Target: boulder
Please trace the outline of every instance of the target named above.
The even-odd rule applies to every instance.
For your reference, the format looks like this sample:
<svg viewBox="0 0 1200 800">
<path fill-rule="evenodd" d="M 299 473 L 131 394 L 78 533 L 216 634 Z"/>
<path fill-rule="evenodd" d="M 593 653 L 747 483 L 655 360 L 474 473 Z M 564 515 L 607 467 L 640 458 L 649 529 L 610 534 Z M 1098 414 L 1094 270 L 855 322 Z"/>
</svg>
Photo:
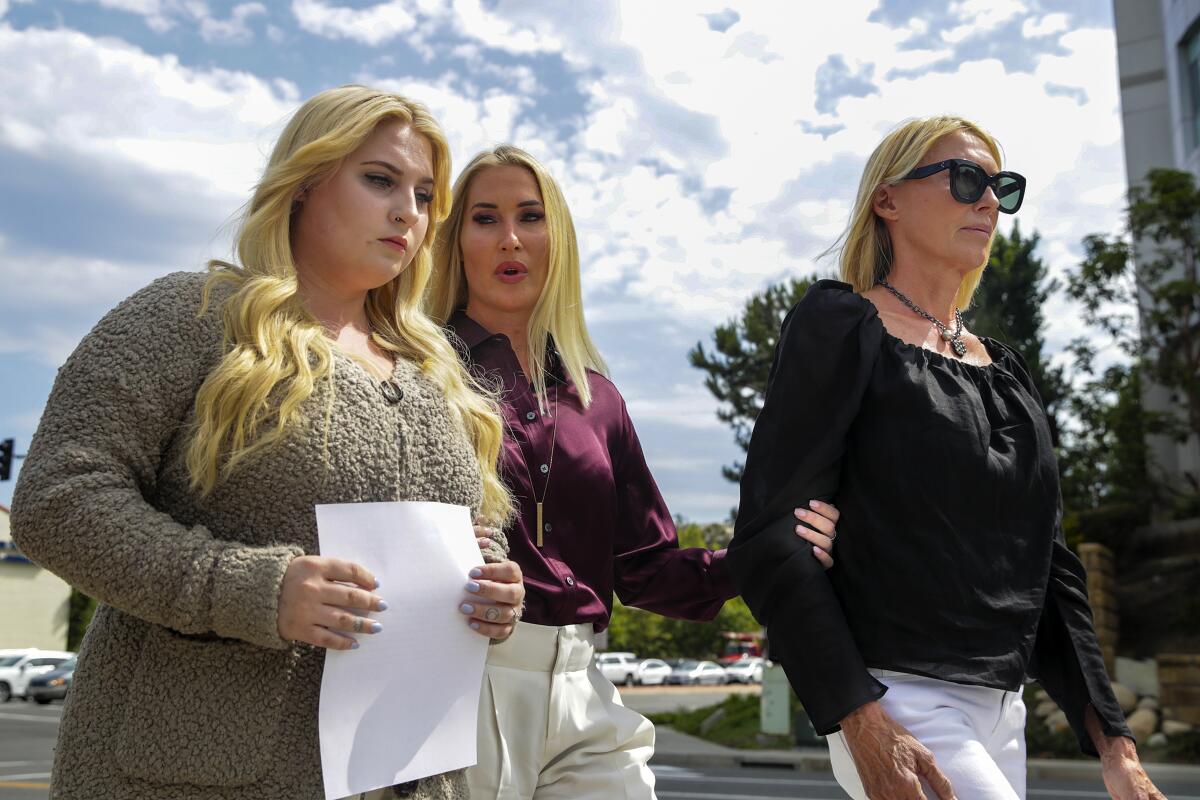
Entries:
<svg viewBox="0 0 1200 800">
<path fill-rule="evenodd" d="M 1065 712 L 1058 710 L 1049 715 L 1045 720 L 1045 725 L 1051 732 L 1057 733 L 1071 730 Z"/>
<path fill-rule="evenodd" d="M 1149 737 L 1147 741 L 1148 746 L 1153 747 L 1165 747 L 1169 741 L 1167 735 L 1162 732 L 1156 732 Z"/>
<path fill-rule="evenodd" d="M 1034 691 L 1033 699 L 1036 704 L 1040 704 L 1050 700 L 1048 693 L 1043 689 L 1039 688 Z"/>
<path fill-rule="evenodd" d="M 1047 700 L 1039 703 L 1035 709 L 1035 713 L 1038 718 L 1045 718 L 1054 712 L 1058 710 L 1058 706 L 1051 700 Z"/>
<path fill-rule="evenodd" d="M 1140 660 L 1123 657 L 1116 657 L 1115 662 L 1115 675 L 1116 681 L 1142 695 L 1158 696 L 1159 692 L 1158 667 L 1155 659 Z"/>
<path fill-rule="evenodd" d="M 1167 719 L 1162 722 L 1162 732 L 1168 736 L 1172 736 L 1189 733 L 1193 731 L 1195 727 L 1190 723 L 1174 720 Z"/>
<path fill-rule="evenodd" d="M 1124 713 L 1128 714 L 1135 709 L 1138 701 L 1138 696 L 1133 690 L 1119 683 L 1113 682 L 1112 688 L 1121 709 Z"/>
<path fill-rule="evenodd" d="M 1159 708 L 1158 700 L 1154 697 L 1146 696 L 1138 700 L 1136 707 L 1138 709 L 1147 709 L 1157 711 Z"/>
<path fill-rule="evenodd" d="M 1144 740 L 1151 736 L 1158 728 L 1158 716 L 1155 711 L 1148 709 L 1137 709 L 1127 717 L 1126 723 L 1134 737 L 1138 740 Z"/>
</svg>

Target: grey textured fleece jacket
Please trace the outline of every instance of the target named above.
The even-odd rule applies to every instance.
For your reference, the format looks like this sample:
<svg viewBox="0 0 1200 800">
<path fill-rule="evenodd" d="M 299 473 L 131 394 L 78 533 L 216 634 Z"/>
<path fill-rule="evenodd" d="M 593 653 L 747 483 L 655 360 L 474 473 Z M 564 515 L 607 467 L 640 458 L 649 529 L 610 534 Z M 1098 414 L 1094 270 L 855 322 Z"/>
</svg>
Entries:
<svg viewBox="0 0 1200 800">
<path fill-rule="evenodd" d="M 205 273 L 174 273 L 135 294 L 102 319 L 60 370 L 15 491 L 11 535 L 30 558 L 101 602 L 84 642 L 56 748 L 51 796 L 83 800 L 234 798 L 297 800 L 323 798 L 318 739 L 318 702 L 324 650 L 283 641 L 277 633 L 277 600 L 283 575 L 295 555 L 318 552 L 314 505 L 321 503 L 420 500 L 461 504 L 477 510 L 482 494 L 478 466 L 466 435 L 451 421 L 444 397 L 411 362 L 399 361 L 395 374 L 404 399 L 389 405 L 373 379 L 350 359 L 337 355 L 334 404 L 324 453 L 325 395 L 310 397 L 301 424 L 201 500 L 188 487 L 184 450 L 197 390 L 221 354 L 220 290 L 205 316 L 197 317 Z M 422 780 L 412 798 L 467 798 L 462 771 Z"/>
</svg>

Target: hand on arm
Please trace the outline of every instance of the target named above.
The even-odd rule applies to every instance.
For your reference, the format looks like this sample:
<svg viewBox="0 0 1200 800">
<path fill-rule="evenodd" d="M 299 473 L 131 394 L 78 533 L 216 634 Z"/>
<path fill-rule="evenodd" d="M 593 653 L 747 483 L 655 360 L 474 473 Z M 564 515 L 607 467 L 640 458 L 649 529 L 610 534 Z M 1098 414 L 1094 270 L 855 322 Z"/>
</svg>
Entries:
<svg viewBox="0 0 1200 800">
<path fill-rule="evenodd" d="M 1142 766 L 1133 740 L 1124 736 L 1109 736 L 1105 734 L 1095 711 L 1089 704 L 1085 712 L 1085 726 L 1100 756 L 1104 783 L 1113 800 L 1166 800 L 1164 795 L 1155 787 Z"/>
<path fill-rule="evenodd" d="M 467 616 L 469 626 L 478 633 L 492 639 L 502 640 L 510 636 L 521 615 L 525 594 L 522 571 L 514 561 L 503 561 L 484 565 L 470 570 L 466 590 L 471 596 L 460 605 L 460 611 Z"/>
<path fill-rule="evenodd" d="M 813 554 L 826 570 L 830 569 L 833 565 L 832 551 L 837 533 L 836 526 L 841 514 L 833 505 L 812 499 L 808 509 L 798 508 L 794 510 L 795 517 L 803 523 L 795 527 L 796 534 L 813 545 Z"/>
<path fill-rule="evenodd" d="M 926 800 L 921 785 L 922 778 L 928 783 L 940 800 L 954 800 L 955 796 L 949 781 L 936 765 L 933 754 L 908 731 L 885 712 L 879 702 L 873 700 L 853 711 L 840 722 L 865 792 L 869 798 L 885 798 L 889 800 Z"/>
</svg>

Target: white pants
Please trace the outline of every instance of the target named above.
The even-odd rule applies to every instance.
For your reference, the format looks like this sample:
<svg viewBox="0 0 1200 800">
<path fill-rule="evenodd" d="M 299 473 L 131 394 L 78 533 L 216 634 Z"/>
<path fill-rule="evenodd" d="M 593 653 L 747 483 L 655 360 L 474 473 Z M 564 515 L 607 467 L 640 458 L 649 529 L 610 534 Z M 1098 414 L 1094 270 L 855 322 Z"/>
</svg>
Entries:
<svg viewBox="0 0 1200 800">
<path fill-rule="evenodd" d="M 509 640 L 490 647 L 481 695 L 477 740 L 478 763 L 467 772 L 472 800 L 555 800 L 654 800 L 654 777 L 648 766 L 654 743 L 654 726 L 638 713 L 624 707 L 614 686 L 593 665 L 592 625 L 549 627 L 520 622 Z"/>
<path fill-rule="evenodd" d="M 937 766 L 949 780 L 957 797 L 972 800 L 1025 800 L 1025 727 L 1026 710 L 1020 693 L 976 686 L 968 686 L 910 674 L 871 669 L 870 673 L 890 688 L 880 701 L 886 712 L 909 731 L 933 753 Z M 868 800 L 843 735 L 840 731 L 828 737 L 833 772 L 841 787 L 855 800 Z M 923 782 L 926 798 L 937 798 L 936 794 Z"/>
</svg>

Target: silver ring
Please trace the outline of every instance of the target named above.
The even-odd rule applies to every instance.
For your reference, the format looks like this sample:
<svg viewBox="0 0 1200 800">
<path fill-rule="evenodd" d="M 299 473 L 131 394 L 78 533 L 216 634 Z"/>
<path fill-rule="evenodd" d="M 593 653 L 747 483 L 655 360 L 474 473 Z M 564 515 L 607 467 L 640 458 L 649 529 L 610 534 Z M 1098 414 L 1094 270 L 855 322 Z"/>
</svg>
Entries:
<svg viewBox="0 0 1200 800">
<path fill-rule="evenodd" d="M 500 612 L 498 608 L 494 606 L 488 608 L 484 615 L 486 620 L 493 623 L 498 621 L 500 617 Z"/>
<path fill-rule="evenodd" d="M 363 626 L 363 619 L 360 617 L 356 617 L 352 626 L 352 631 L 355 633 L 361 633 Z"/>
</svg>

